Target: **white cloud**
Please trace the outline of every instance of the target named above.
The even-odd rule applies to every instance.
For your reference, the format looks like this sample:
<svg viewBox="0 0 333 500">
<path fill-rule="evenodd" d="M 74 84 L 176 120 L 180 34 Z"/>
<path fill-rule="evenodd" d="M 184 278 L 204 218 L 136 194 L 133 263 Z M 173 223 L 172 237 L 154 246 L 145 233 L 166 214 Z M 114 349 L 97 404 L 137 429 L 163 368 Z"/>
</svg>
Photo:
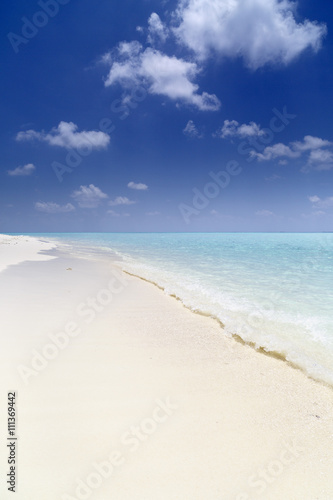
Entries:
<svg viewBox="0 0 333 500">
<path fill-rule="evenodd" d="M 119 217 L 123 216 L 127 217 L 131 215 L 128 213 L 124 213 L 120 214 L 117 212 L 113 210 L 108 210 L 107 213 L 108 214 L 114 217 Z"/>
<path fill-rule="evenodd" d="M 110 136 L 104 132 L 98 131 L 86 131 L 78 132 L 78 126 L 72 122 L 67 122 L 61 121 L 58 126 L 53 128 L 49 133 L 41 132 L 37 132 L 33 130 L 29 130 L 24 132 L 19 132 L 16 137 L 17 141 L 29 141 L 36 140 L 48 143 L 49 145 L 63 147 L 68 149 L 75 148 L 105 149 L 108 145 L 110 141 Z"/>
<path fill-rule="evenodd" d="M 274 213 L 269 210 L 262 209 L 264 210 L 260 210 L 256 212 L 256 215 L 260 216 L 264 216 L 266 217 L 274 215 Z"/>
<path fill-rule="evenodd" d="M 204 135 L 200 134 L 198 129 L 194 123 L 193 120 L 189 120 L 187 124 L 183 130 L 183 133 L 189 137 L 194 138 L 202 138 L 203 136 Z"/>
<path fill-rule="evenodd" d="M 333 195 L 332 197 L 328 197 L 324 199 L 322 199 L 316 195 L 312 196 L 309 196 L 308 198 L 311 203 L 313 203 L 313 208 L 318 209 L 326 209 L 333 208 Z"/>
<path fill-rule="evenodd" d="M 316 195 L 312 196 L 309 196 L 308 198 L 310 202 L 315 203 L 320 201 L 320 198 Z"/>
<path fill-rule="evenodd" d="M 148 186 L 146 184 L 142 183 L 136 183 L 132 181 L 128 183 L 127 187 L 131 189 L 138 190 L 147 190 L 148 188 Z"/>
<path fill-rule="evenodd" d="M 174 56 L 171 57 L 151 48 L 143 49 L 142 45 L 138 42 L 124 42 L 119 45 L 115 55 L 107 78 L 105 82 L 106 87 L 119 83 L 125 88 L 131 88 L 136 85 L 141 85 L 146 86 L 150 94 L 161 95 L 166 96 L 172 100 L 185 102 L 194 106 L 203 111 L 217 111 L 220 107 L 220 102 L 216 96 L 205 92 L 198 94 L 198 85 L 193 82 L 200 72 L 196 63 L 179 59 Z"/>
<path fill-rule="evenodd" d="M 96 208 L 100 204 L 102 200 L 108 198 L 107 194 L 103 193 L 100 189 L 92 184 L 88 186 L 83 186 L 81 185 L 79 190 L 74 191 L 71 195 L 81 208 Z"/>
<path fill-rule="evenodd" d="M 152 13 L 148 20 L 148 40 L 147 38 L 148 43 L 152 44 L 152 45 L 158 41 L 165 42 L 168 36 L 168 29 L 162 22 L 160 18 L 157 13 Z"/>
<path fill-rule="evenodd" d="M 295 150 L 302 151 L 314 150 L 322 148 L 327 146 L 331 146 L 333 143 L 327 140 L 324 140 L 320 138 L 309 135 L 305 136 L 303 141 L 296 141 L 291 143 L 291 144 Z"/>
<path fill-rule="evenodd" d="M 114 199 L 115 200 L 110 200 L 108 204 L 111 206 L 126 205 L 131 205 L 136 203 L 136 202 L 131 200 L 126 197 L 119 196 Z"/>
<path fill-rule="evenodd" d="M 249 68 L 256 69 L 268 63 L 289 63 L 307 48 L 312 48 L 315 52 L 320 48 L 322 40 L 327 31 L 325 25 L 307 20 L 299 24 L 295 19 L 295 3 L 287 0 L 181 0 L 175 15 L 179 25 L 174 30 L 179 42 L 194 52 L 198 59 L 203 60 L 211 56 L 242 57 Z"/>
<path fill-rule="evenodd" d="M 35 171 L 36 167 L 32 164 L 27 164 L 22 167 L 18 167 L 12 170 L 8 170 L 8 175 L 13 176 L 29 176 Z"/>
<path fill-rule="evenodd" d="M 252 157 L 256 157 L 260 161 L 267 161 L 278 157 L 285 156 L 291 158 L 295 158 L 300 157 L 301 153 L 296 151 L 292 151 L 289 146 L 287 146 L 281 143 L 279 143 L 272 146 L 269 146 L 264 149 L 263 153 L 259 153 L 254 151 L 250 152 Z"/>
<path fill-rule="evenodd" d="M 128 42 L 124 41 L 119 43 L 117 50 L 119 54 L 119 56 L 126 58 L 127 57 L 131 58 L 137 55 L 139 55 L 142 50 L 142 45 L 140 42 L 136 41 Z"/>
<path fill-rule="evenodd" d="M 328 150 L 317 149 L 312 151 L 311 152 L 309 158 L 309 164 L 311 165 L 315 164 L 317 169 L 320 170 L 328 170 L 332 168 L 333 166 L 333 154 L 332 152 Z"/>
<path fill-rule="evenodd" d="M 160 215 L 160 212 L 156 211 L 152 211 L 154 212 L 147 212 L 146 215 L 149 216 L 155 216 Z"/>
<path fill-rule="evenodd" d="M 240 125 L 236 120 L 225 120 L 223 125 L 221 129 L 217 131 L 215 135 L 222 138 L 235 137 L 243 138 L 248 137 L 257 137 L 265 135 L 265 131 L 261 130 L 260 125 L 259 125 L 252 121 L 248 124 L 244 124 Z"/>
<path fill-rule="evenodd" d="M 333 142 L 308 135 L 301 141 L 297 141 L 291 142 L 287 145 L 280 143 L 266 147 L 262 153 L 258 153 L 257 151 L 251 151 L 251 156 L 256 158 L 260 161 L 268 161 L 276 158 L 283 157 L 291 158 L 293 159 L 298 158 L 305 154 L 307 155 L 307 162 L 301 169 L 302 172 L 308 172 L 311 168 L 315 168 L 317 170 L 328 170 L 333 168 L 333 152 L 328 149 L 320 149 L 323 147 L 333 146 Z M 285 160 L 279 160 L 280 165 L 284 165 L 288 162 Z M 234 122 L 228 122 L 232 124 Z"/>
<path fill-rule="evenodd" d="M 62 213 L 66 213 L 71 212 L 75 210 L 75 207 L 70 203 L 63 205 L 62 206 L 56 203 L 50 202 L 39 202 L 35 203 L 35 209 L 41 212 L 50 213 L 48 214 Z"/>
<path fill-rule="evenodd" d="M 110 65 L 110 69 L 104 85 L 109 86 L 118 83 L 128 90 L 136 85 L 144 85 L 150 94 L 165 96 L 175 101 L 191 104 L 203 111 L 216 111 L 222 106 L 216 95 L 205 92 L 200 93 L 196 80 L 208 57 L 220 61 L 227 57 L 232 58 L 241 57 L 249 68 L 256 69 L 267 64 L 288 64 L 306 49 L 318 50 L 327 31 L 325 24 L 307 20 L 299 23 L 296 19 L 296 2 L 289 0 L 178 0 L 178 6 L 169 16 L 170 21 L 168 25 L 162 21 L 158 14 L 153 11 L 148 20 L 148 34 L 147 43 L 152 46 L 147 48 L 137 41 L 119 43 L 117 48 L 104 55 L 102 60 Z M 152 48 L 158 43 L 163 43 L 172 36 L 178 45 L 173 50 L 173 55 L 168 55 Z M 245 136 L 257 133 L 249 124 L 248 129 L 240 127 L 239 133 Z M 181 49 L 185 49 L 186 60 L 179 55 Z M 146 30 L 139 26 L 135 29 L 141 34 Z"/>
</svg>

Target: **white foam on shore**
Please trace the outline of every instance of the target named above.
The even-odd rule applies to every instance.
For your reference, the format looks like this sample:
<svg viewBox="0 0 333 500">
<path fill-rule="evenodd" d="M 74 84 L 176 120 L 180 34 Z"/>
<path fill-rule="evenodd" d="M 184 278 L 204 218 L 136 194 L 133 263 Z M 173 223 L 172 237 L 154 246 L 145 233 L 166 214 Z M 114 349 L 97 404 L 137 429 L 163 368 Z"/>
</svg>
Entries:
<svg viewBox="0 0 333 500">
<path fill-rule="evenodd" d="M 229 336 L 235 336 L 258 349 L 275 355 L 297 367 L 314 379 L 326 383 L 333 387 L 333 373 L 332 369 L 333 355 L 332 345 L 333 341 L 329 335 L 326 336 L 322 334 L 324 327 L 320 323 L 320 318 L 313 318 L 300 315 L 296 318 L 285 312 L 261 309 L 245 299 L 241 301 L 217 290 L 209 287 L 192 277 L 188 279 L 183 275 L 138 262 L 130 257 L 124 256 L 122 269 L 132 275 L 154 284 L 163 289 L 166 294 L 174 297 L 181 301 L 183 305 L 194 312 L 213 317 L 223 324 L 224 333 Z"/>
<path fill-rule="evenodd" d="M 0 273 L 10 266 L 19 264 L 26 261 L 45 261 L 55 259 L 56 257 L 40 253 L 55 249 L 56 245 L 50 242 L 46 242 L 29 236 L 21 235 L 22 236 L 4 235 L 0 234 Z"/>
</svg>

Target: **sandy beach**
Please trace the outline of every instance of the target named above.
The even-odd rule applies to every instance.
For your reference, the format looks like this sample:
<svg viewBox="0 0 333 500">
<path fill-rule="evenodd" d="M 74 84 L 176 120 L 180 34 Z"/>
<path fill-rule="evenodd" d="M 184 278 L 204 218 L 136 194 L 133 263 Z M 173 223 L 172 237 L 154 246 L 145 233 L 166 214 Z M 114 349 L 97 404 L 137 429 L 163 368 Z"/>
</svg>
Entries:
<svg viewBox="0 0 333 500">
<path fill-rule="evenodd" d="M 214 319 L 193 313 L 154 285 L 122 272 L 120 261 L 110 261 L 109 256 L 79 257 L 51 244 L 24 237 L 0 237 L 1 341 L 0 358 L 1 412 L 0 429 L 1 499 L 13 498 L 4 477 L 9 471 L 7 437 L 7 393 L 15 390 L 17 415 L 16 468 L 16 500 L 118 499 L 124 500 L 333 500 L 333 390 L 311 379 L 301 371 L 225 336 L 221 327 Z"/>
</svg>

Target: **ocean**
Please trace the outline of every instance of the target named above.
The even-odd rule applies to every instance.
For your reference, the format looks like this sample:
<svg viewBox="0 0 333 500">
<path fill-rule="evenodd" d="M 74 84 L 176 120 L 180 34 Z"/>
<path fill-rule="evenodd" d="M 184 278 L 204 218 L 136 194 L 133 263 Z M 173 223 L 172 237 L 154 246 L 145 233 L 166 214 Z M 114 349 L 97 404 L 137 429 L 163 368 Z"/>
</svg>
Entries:
<svg viewBox="0 0 333 500">
<path fill-rule="evenodd" d="M 123 269 L 162 287 L 166 293 L 178 297 L 189 309 L 217 318 L 224 326 L 220 335 L 238 336 L 245 342 L 281 357 L 303 370 L 309 376 L 333 385 L 333 234 L 249 233 L 79 233 L 75 234 L 49 234 L 44 236 L 66 244 L 75 252 L 105 252 L 120 258 Z"/>
</svg>

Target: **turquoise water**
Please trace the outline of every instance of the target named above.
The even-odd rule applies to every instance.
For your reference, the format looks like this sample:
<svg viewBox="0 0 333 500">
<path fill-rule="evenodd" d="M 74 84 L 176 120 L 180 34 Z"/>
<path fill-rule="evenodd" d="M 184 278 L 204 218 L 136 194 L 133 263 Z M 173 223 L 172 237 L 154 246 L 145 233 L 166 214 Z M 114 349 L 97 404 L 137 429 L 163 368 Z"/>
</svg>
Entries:
<svg viewBox="0 0 333 500">
<path fill-rule="evenodd" d="M 238 334 L 244 341 L 254 343 L 256 347 L 282 355 L 285 359 L 299 366 L 309 375 L 333 385 L 333 234 L 291 234 L 287 233 L 271 234 L 234 233 L 136 234 L 97 234 L 51 235 L 56 238 L 83 250 L 89 247 L 103 248 L 120 256 L 125 270 L 151 281 L 163 287 L 168 294 L 177 295 L 187 307 L 216 317 L 224 324 L 224 335 Z"/>
</svg>

